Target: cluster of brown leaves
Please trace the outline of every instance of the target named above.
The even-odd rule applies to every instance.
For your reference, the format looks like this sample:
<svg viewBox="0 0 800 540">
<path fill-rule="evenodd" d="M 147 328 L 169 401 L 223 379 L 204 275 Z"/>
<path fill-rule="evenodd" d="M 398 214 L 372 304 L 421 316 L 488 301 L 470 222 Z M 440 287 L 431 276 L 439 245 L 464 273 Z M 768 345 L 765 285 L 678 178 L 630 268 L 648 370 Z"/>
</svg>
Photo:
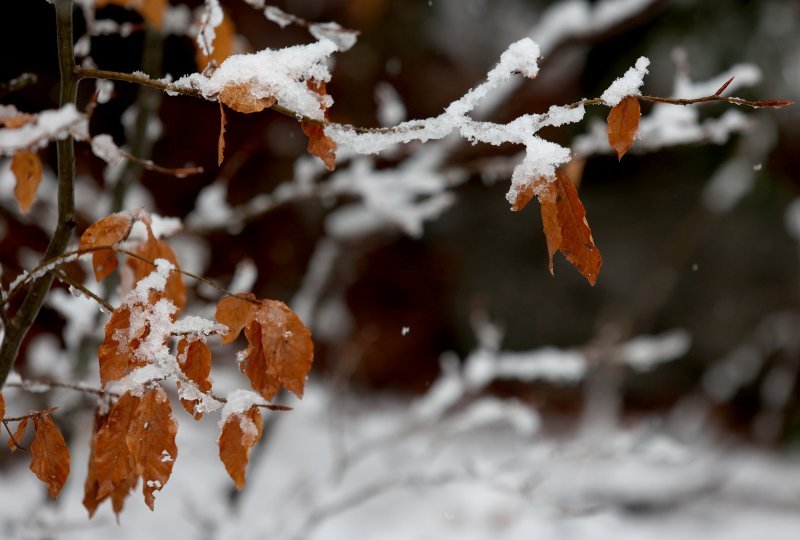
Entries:
<svg viewBox="0 0 800 540">
<path fill-rule="evenodd" d="M 168 482 L 177 450 L 175 439 L 177 427 L 166 392 L 154 380 L 139 393 L 126 392 L 105 412 L 96 412 L 84 503 L 91 516 L 103 501 L 110 499 L 114 511 L 119 514 L 126 498 L 141 480 L 145 501 L 152 510 L 156 492 Z M 217 306 L 217 320 L 230 328 L 222 337 L 223 344 L 234 342 L 243 329 L 249 345 L 239 366 L 258 393 L 270 401 L 283 386 L 302 398 L 306 378 L 313 361 L 313 346 L 309 330 L 284 303 L 273 300 L 259 300 L 251 294 L 224 297 Z M 147 239 L 125 248 L 137 256 L 128 256 L 125 264 L 134 284 L 153 271 L 153 261 L 158 258 L 168 259 L 178 269 L 178 261 L 168 244 L 154 236 L 147 214 L 141 211 L 135 214 L 123 213 L 110 215 L 88 227 L 81 237 L 80 249 L 92 253 L 93 269 L 98 280 L 104 279 L 119 266 L 116 249 L 119 243 L 128 239 L 136 221 L 142 221 L 147 231 Z M 105 329 L 105 338 L 98 351 L 101 382 L 105 386 L 122 378 L 147 363 L 135 353 L 151 330 L 146 323 L 131 329 L 131 310 L 145 309 L 149 306 L 123 305 L 113 311 Z M 262 435 L 262 413 L 254 406 L 246 412 L 231 414 L 223 424 L 218 442 L 221 460 L 238 489 L 243 486 L 250 451 Z M 180 337 L 176 347 L 176 357 L 184 378 L 177 381 L 178 387 L 188 384 L 209 395 L 211 391 L 212 354 L 202 335 L 186 335 Z M 168 299 L 180 309 L 185 306 L 185 287 L 179 271 L 172 271 L 163 291 L 149 294 L 148 304 L 154 304 L 162 298 Z M 203 414 L 196 409 L 197 400 L 182 400 L 182 405 L 192 417 L 199 420 Z"/>
<path fill-rule="evenodd" d="M 521 210 L 536 196 L 540 202 L 543 227 L 548 248 L 550 273 L 553 274 L 553 255 L 560 251 L 571 264 L 588 280 L 591 285 L 595 285 L 602 263 L 602 257 L 594 241 L 586 216 L 585 210 L 579 198 L 575 184 L 563 170 L 557 170 L 554 178 L 534 178 L 520 190 L 512 206 L 513 211 Z M 611 109 L 607 120 L 609 145 L 617 152 L 619 160 L 630 149 L 635 139 L 641 114 L 639 101 L 636 96 L 628 96 Z"/>
</svg>

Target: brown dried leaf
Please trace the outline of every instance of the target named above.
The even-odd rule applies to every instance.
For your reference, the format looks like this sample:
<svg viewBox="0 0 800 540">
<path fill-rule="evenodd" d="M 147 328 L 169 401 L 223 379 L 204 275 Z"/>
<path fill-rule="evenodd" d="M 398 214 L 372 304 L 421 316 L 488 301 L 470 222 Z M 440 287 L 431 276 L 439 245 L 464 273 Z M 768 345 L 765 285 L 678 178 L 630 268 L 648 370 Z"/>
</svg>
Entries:
<svg viewBox="0 0 800 540">
<path fill-rule="evenodd" d="M 35 432 L 35 437 L 31 447 L 33 459 L 29 468 L 40 480 L 48 485 L 48 492 L 51 498 L 56 498 L 67 479 L 70 469 L 70 457 L 65 440 L 53 422 L 49 415 L 33 417 Z"/>
<path fill-rule="evenodd" d="M 535 195 L 534 188 L 534 183 L 529 183 L 518 188 L 516 196 L 511 208 L 512 211 L 520 211 L 525 208 Z"/>
<path fill-rule="evenodd" d="M 144 327 L 137 335 L 129 336 L 130 326 L 130 312 L 127 307 L 121 306 L 112 312 L 111 317 L 105 327 L 105 337 L 98 350 L 98 357 L 101 382 L 104 386 L 109 382 L 121 379 L 132 369 L 139 365 L 133 354 L 147 331 Z"/>
<path fill-rule="evenodd" d="M 229 328 L 229 332 L 221 336 L 222 343 L 227 344 L 235 341 L 244 327 L 251 321 L 258 306 L 239 297 L 247 297 L 255 301 L 255 296 L 249 293 L 243 293 L 238 296 L 227 296 L 221 299 L 217 305 L 215 317 L 218 322 L 225 325 Z"/>
<path fill-rule="evenodd" d="M 42 165 L 39 157 L 37 153 L 25 150 L 18 150 L 13 157 L 11 165 L 11 169 L 15 176 L 17 181 L 14 193 L 18 203 L 21 213 L 27 213 L 35 200 L 38 187 L 41 181 L 42 173 Z"/>
<path fill-rule="evenodd" d="M 237 490 L 241 490 L 245 483 L 245 474 L 251 449 L 261 439 L 263 427 L 262 415 L 256 406 L 252 406 L 246 414 L 232 414 L 226 420 L 222 428 L 218 442 L 219 448 L 219 455 L 228 473 L 236 485 Z"/>
<path fill-rule="evenodd" d="M 240 369 L 249 378 L 254 389 L 266 399 L 271 400 L 281 387 L 285 387 L 299 397 L 302 397 L 306 378 L 313 361 L 313 345 L 310 332 L 295 313 L 282 302 L 273 300 L 263 300 L 255 314 L 255 318 L 245 329 L 245 334 L 250 344 L 240 365 Z"/>
<path fill-rule="evenodd" d="M 629 150 L 633 143 L 638 129 L 639 121 L 641 114 L 639 101 L 636 96 L 628 96 L 611 109 L 607 120 L 608 126 L 608 140 L 610 145 L 617 153 L 620 160 L 625 153 Z"/>
<path fill-rule="evenodd" d="M 150 510 L 154 509 L 155 492 L 162 490 L 170 477 L 177 452 L 175 438 L 177 431 L 177 424 L 172 415 L 168 397 L 162 388 L 158 387 L 147 391 L 142 398 L 134 414 L 126 439 L 127 446 L 133 458 L 136 475 L 142 477 L 144 499 Z"/>
<path fill-rule="evenodd" d="M 212 384 L 209 378 L 211 370 L 211 352 L 205 341 L 197 340 L 190 342 L 185 338 L 178 343 L 178 356 L 180 368 L 187 378 L 193 381 L 201 391 L 208 392 L 212 389 Z M 196 421 L 202 419 L 202 413 L 194 411 L 197 400 L 191 400 L 181 399 L 181 402 L 187 412 L 193 416 Z M 178 382 L 179 389 L 182 383 Z"/>
<path fill-rule="evenodd" d="M 101 219 L 85 230 L 80 239 L 79 249 L 89 249 L 99 246 L 113 245 L 127 237 L 133 224 L 129 216 L 122 213 L 116 213 Z M 112 249 L 95 251 L 93 255 L 93 264 L 96 280 L 100 281 L 113 272 L 118 265 L 117 259 Z"/>
<path fill-rule="evenodd" d="M 151 262 L 146 262 L 132 257 L 128 259 L 127 264 L 133 271 L 134 283 L 139 281 L 153 272 L 155 268 L 152 262 L 159 258 L 167 260 L 173 264 L 176 269 L 181 269 L 174 251 L 165 241 L 156 239 L 149 225 L 147 225 L 148 238 L 134 250 L 136 254 Z M 172 301 L 178 309 L 174 316 L 177 317 L 178 313 L 185 305 L 186 301 L 185 286 L 180 272 L 174 271 L 169 274 L 163 295 Z"/>
<path fill-rule="evenodd" d="M 11 452 L 15 452 L 18 448 L 22 448 L 20 445 L 23 438 L 25 434 L 26 428 L 28 424 L 28 418 L 25 418 L 21 421 L 20 421 L 13 435 L 13 437 L 8 440 L 8 444 Z"/>
<path fill-rule="evenodd" d="M 87 472 L 87 476 L 84 485 L 84 497 L 82 503 L 87 510 L 90 518 L 94 515 L 98 506 L 106 497 L 98 497 L 99 489 L 99 484 L 96 472 L 96 453 L 98 434 L 100 430 L 106 424 L 108 417 L 108 413 L 102 413 L 99 406 L 95 411 L 90 449 Z"/>
<path fill-rule="evenodd" d="M 126 440 L 128 434 L 130 430 L 134 415 L 142 399 L 126 391 L 117 401 L 112 408 L 105 422 L 98 430 L 93 455 L 94 473 L 97 484 L 96 500 L 98 504 L 114 492 L 119 485 L 127 482 L 133 471 L 130 453 Z"/>
<path fill-rule="evenodd" d="M 5 403 L 4 398 L 2 392 L 0 392 L 0 420 L 2 420 L 5 416 Z"/>
<path fill-rule="evenodd" d="M 327 170 L 332 171 L 335 169 L 335 161 L 336 157 L 335 152 L 337 147 L 335 142 L 325 134 L 323 126 L 316 122 L 303 121 L 301 125 L 303 132 L 310 138 L 306 149 L 309 153 L 320 158 L 323 162 Z"/>
<path fill-rule="evenodd" d="M 277 102 L 276 98 L 271 96 L 265 97 L 256 97 L 251 94 L 249 85 L 242 83 L 227 86 L 220 92 L 218 97 L 219 101 L 237 112 L 246 113 L 255 113 L 271 107 Z"/>
<path fill-rule="evenodd" d="M 593 240 L 583 206 L 579 199 L 574 185 L 565 174 L 557 170 L 555 179 L 549 182 L 543 178 L 537 181 L 538 198 L 541 204 L 543 225 L 547 243 L 550 261 L 550 272 L 553 273 L 553 255 L 560 250 L 570 263 L 583 274 L 592 286 L 595 284 L 602 262 L 602 257 Z"/>
<path fill-rule="evenodd" d="M 225 143 L 225 138 L 226 124 L 227 122 L 223 104 L 220 101 L 219 105 L 220 111 L 220 128 L 218 140 L 218 167 L 222 163 L 224 159 Z"/>
<path fill-rule="evenodd" d="M 203 51 L 203 48 L 197 46 L 196 53 L 196 62 L 198 67 L 202 72 L 209 64 L 212 59 L 216 65 L 220 65 L 225 59 L 236 52 L 236 29 L 232 20 L 228 15 L 227 11 L 223 9 L 223 20 L 215 29 L 215 38 L 212 44 L 208 44 L 213 48 L 210 59 Z M 197 40 L 193 40 L 196 44 Z"/>
</svg>

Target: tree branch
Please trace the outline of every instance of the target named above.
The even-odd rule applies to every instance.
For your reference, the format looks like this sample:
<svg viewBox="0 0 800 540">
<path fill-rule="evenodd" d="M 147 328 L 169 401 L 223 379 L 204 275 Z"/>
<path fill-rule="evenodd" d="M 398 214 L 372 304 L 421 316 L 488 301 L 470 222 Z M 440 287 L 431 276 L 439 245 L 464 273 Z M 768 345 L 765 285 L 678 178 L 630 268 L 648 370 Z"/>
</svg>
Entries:
<svg viewBox="0 0 800 540">
<path fill-rule="evenodd" d="M 58 221 L 56 229 L 43 257 L 46 260 L 55 258 L 65 251 L 75 225 L 74 186 L 74 142 L 71 136 L 57 142 L 58 166 Z M 48 273 L 38 278 L 30 287 L 22 304 L 5 329 L 5 335 L 0 350 L 0 389 L 4 383 L 18 355 L 20 344 L 32 325 L 52 284 L 53 276 Z M 75 66 L 73 47 L 72 0 L 55 0 L 58 54 L 61 77 L 60 98 L 60 105 L 75 104 L 78 79 L 74 74 Z"/>
</svg>

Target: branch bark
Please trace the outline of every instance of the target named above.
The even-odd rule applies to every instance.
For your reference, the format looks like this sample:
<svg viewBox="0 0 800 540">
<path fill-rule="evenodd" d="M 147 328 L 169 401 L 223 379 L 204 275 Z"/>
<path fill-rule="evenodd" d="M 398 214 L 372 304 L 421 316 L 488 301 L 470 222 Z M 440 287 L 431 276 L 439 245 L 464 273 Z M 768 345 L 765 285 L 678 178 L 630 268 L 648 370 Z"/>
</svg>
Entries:
<svg viewBox="0 0 800 540">
<path fill-rule="evenodd" d="M 45 260 L 53 259 L 65 251 L 75 226 L 74 185 L 75 167 L 74 142 L 71 136 L 57 142 L 58 166 L 58 220 L 57 225 L 43 258 Z M 0 387 L 1 389 L 18 355 L 20 344 L 32 325 L 53 282 L 53 274 L 47 273 L 32 283 L 19 309 L 9 321 L 0 350 Z M 76 103 L 78 79 L 74 74 L 75 68 L 73 45 L 73 0 L 55 0 L 58 55 L 61 78 L 60 95 L 60 106 Z"/>
</svg>

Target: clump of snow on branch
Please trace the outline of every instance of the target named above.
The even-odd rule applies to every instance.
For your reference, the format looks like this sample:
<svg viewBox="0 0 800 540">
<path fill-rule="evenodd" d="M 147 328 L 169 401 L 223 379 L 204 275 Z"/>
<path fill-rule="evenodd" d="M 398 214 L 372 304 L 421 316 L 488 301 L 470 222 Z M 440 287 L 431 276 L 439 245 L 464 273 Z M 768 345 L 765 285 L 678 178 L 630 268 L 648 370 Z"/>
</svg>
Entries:
<svg viewBox="0 0 800 540">
<path fill-rule="evenodd" d="M 205 0 L 200 17 L 200 26 L 196 40 L 198 46 L 203 55 L 210 58 L 214 49 L 214 42 L 216 38 L 216 29 L 223 21 L 223 12 L 218 0 Z"/>
<path fill-rule="evenodd" d="M 337 45 L 328 39 L 306 45 L 299 45 L 276 50 L 266 49 L 250 54 L 233 55 L 227 58 L 210 77 L 195 72 L 176 81 L 175 85 L 198 90 L 208 99 L 213 100 L 227 87 L 238 85 L 245 85 L 253 99 L 276 98 L 279 105 L 293 111 L 298 115 L 317 120 L 323 120 L 324 110 L 330 107 L 334 101 L 328 96 L 323 97 L 308 88 L 306 81 L 329 81 L 331 76 L 326 63 L 331 54 L 337 50 Z"/>
<path fill-rule="evenodd" d="M 51 140 L 64 138 L 71 134 L 80 135 L 78 139 L 85 139 L 83 135 L 88 129 L 85 115 L 77 110 L 74 105 L 68 104 L 59 109 L 40 111 L 31 122 L 16 128 L 6 128 L 0 129 L 0 155 L 11 155 L 19 150 L 41 148 L 47 145 Z"/>
<path fill-rule="evenodd" d="M 632 67 L 621 77 L 616 79 L 602 94 L 601 98 L 605 104 L 612 107 L 617 105 L 624 97 L 641 95 L 640 87 L 643 83 L 644 76 L 648 73 L 647 69 L 650 63 L 649 59 L 645 57 L 640 57 Z"/>
</svg>

